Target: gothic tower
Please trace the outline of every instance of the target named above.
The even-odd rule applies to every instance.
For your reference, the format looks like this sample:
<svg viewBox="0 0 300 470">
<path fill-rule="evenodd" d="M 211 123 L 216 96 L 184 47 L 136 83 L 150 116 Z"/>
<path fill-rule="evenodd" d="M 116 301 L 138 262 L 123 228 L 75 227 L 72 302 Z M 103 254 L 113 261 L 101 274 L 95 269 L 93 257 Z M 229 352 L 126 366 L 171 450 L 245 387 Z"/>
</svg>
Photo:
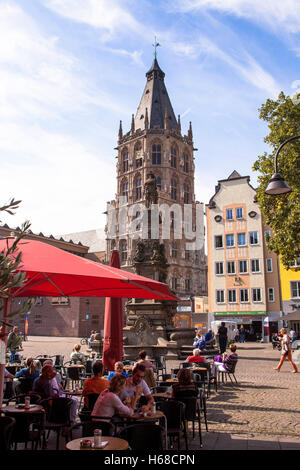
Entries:
<svg viewBox="0 0 300 470">
<path fill-rule="evenodd" d="M 108 217 L 107 229 L 107 259 L 110 259 L 110 253 L 114 248 L 119 250 L 122 269 L 134 270 L 139 237 L 142 240 L 145 234 L 139 222 L 141 216 L 139 208 L 147 205 L 147 192 L 144 187 L 150 173 L 155 176 L 158 206 L 163 205 L 169 209 L 169 215 L 161 214 L 159 228 L 159 242 L 164 248 L 164 252 L 168 266 L 166 281 L 174 292 L 180 297 L 187 297 L 197 295 L 207 295 L 206 258 L 204 252 L 204 243 L 192 249 L 186 246 L 192 242 L 191 236 L 187 237 L 184 227 L 184 208 L 189 206 L 191 213 L 190 230 L 197 231 L 196 240 L 204 240 L 203 218 L 196 220 L 196 214 L 203 214 L 203 206 L 195 200 L 194 187 L 194 150 L 192 124 L 190 123 L 187 135 L 182 135 L 180 117 L 176 118 L 164 83 L 165 74 L 160 68 L 155 55 L 152 66 L 146 74 L 146 84 L 136 114 L 132 116 L 130 131 L 124 134 L 121 121 L 118 135 L 117 178 L 117 191 L 115 200 L 108 203 L 108 213 L 114 215 Z M 162 232 L 167 222 L 170 234 Z M 149 277 L 153 277 L 149 272 Z"/>
</svg>

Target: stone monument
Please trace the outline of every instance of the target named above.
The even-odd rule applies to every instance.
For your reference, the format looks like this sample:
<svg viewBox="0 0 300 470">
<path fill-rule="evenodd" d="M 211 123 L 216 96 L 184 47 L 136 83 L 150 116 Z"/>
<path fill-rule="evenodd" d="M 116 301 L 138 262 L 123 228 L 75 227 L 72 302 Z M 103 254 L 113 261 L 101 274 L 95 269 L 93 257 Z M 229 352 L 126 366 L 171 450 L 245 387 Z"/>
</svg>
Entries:
<svg viewBox="0 0 300 470">
<path fill-rule="evenodd" d="M 169 359 L 176 359 L 179 357 L 180 347 L 187 342 L 191 343 L 194 335 L 194 329 L 180 329 L 174 328 L 173 318 L 176 313 L 177 302 L 175 301 L 144 299 L 132 299 L 126 304 L 127 316 L 127 324 L 124 330 L 124 343 L 125 357 L 131 359 L 136 359 L 140 349 L 146 349 L 148 356 L 155 357 L 162 355 Z M 165 255 L 165 245 L 156 239 L 151 239 L 151 208 L 152 204 L 157 204 L 158 197 L 157 193 L 156 180 L 151 171 L 147 176 L 144 190 L 147 210 L 148 232 L 148 239 L 145 240 L 139 239 L 136 245 L 136 252 L 133 260 L 135 271 L 138 274 L 165 283 L 167 279 L 167 273 L 169 265 Z"/>
</svg>

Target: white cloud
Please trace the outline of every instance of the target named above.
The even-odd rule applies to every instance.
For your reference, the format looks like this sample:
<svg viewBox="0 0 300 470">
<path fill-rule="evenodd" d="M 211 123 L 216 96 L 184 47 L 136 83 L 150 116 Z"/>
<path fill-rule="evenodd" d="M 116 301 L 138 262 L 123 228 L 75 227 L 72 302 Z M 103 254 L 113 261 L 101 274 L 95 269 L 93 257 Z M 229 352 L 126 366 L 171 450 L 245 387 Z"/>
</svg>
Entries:
<svg viewBox="0 0 300 470">
<path fill-rule="evenodd" d="M 187 56 L 193 59 L 197 59 L 202 55 L 215 58 L 225 63 L 233 69 L 247 82 L 259 89 L 266 91 L 274 97 L 277 97 L 280 91 L 280 87 L 270 73 L 265 70 L 243 47 L 236 42 L 235 47 L 230 47 L 230 53 L 222 49 L 217 44 L 207 37 L 203 35 L 199 35 L 193 38 L 193 43 L 181 43 L 171 42 L 170 44 L 174 52 L 179 55 L 185 54 Z"/>
<path fill-rule="evenodd" d="M 121 6 L 122 2 L 115 0 L 42 0 L 45 6 L 61 16 L 77 22 L 87 24 L 100 30 L 104 30 L 104 34 L 102 34 L 101 39 L 105 41 L 110 39 L 118 32 L 127 31 L 129 30 L 137 33 L 142 31 L 141 25 L 135 19 L 125 8 Z"/>
<path fill-rule="evenodd" d="M 68 112 L 80 109 L 87 105 L 94 104 L 102 108 L 115 110 L 121 113 L 121 107 L 116 100 L 95 87 L 87 77 L 78 59 L 59 48 L 57 37 L 50 37 L 42 33 L 37 24 L 19 7 L 12 3 L 5 3 L 0 6 L 0 71 L 1 75 L 0 92 L 0 119 L 27 117 L 25 119 L 55 117 L 59 119 Z"/>
<path fill-rule="evenodd" d="M 265 1 L 257 0 L 177 0 L 177 2 L 172 4 L 171 9 L 175 9 L 181 11 L 190 11 L 199 10 L 206 11 L 211 10 L 218 11 L 225 14 L 229 14 L 248 19 L 272 29 L 284 28 L 288 33 L 296 33 L 300 32 L 300 4 L 299 0 L 263 0 Z"/>
<path fill-rule="evenodd" d="M 94 152 L 88 149 L 78 140 L 73 136 L 45 131 L 38 126 L 23 126 L 9 124 L 0 126 L 0 155 L 8 155 L 13 151 L 14 157 L 1 162 L 1 201 L 6 200 L 10 197 L 14 197 L 23 201 L 16 215 L 12 218 L 5 218 L 8 224 L 20 224 L 23 220 L 28 219 L 33 223 L 32 230 L 36 232 L 43 231 L 44 234 L 49 234 L 49 226 L 52 233 L 82 230 L 104 225 L 104 218 L 102 214 L 106 208 L 107 195 L 111 193 L 111 182 L 114 178 L 114 169 L 109 155 L 102 155 L 102 159 Z M 99 176 L 104 174 L 106 178 L 101 178 L 101 186 L 99 182 Z"/>
</svg>

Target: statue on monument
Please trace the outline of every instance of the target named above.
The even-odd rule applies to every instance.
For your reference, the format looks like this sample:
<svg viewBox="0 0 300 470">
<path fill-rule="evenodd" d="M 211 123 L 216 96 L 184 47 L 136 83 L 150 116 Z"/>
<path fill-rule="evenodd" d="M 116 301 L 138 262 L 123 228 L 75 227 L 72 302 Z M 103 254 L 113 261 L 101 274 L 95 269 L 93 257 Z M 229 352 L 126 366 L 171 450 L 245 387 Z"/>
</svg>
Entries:
<svg viewBox="0 0 300 470">
<path fill-rule="evenodd" d="M 151 172 L 147 174 L 147 178 L 144 185 L 145 189 L 145 193 L 146 205 L 147 208 L 150 208 L 152 204 L 157 204 L 158 202 L 158 196 L 156 180 L 155 175 Z"/>
</svg>

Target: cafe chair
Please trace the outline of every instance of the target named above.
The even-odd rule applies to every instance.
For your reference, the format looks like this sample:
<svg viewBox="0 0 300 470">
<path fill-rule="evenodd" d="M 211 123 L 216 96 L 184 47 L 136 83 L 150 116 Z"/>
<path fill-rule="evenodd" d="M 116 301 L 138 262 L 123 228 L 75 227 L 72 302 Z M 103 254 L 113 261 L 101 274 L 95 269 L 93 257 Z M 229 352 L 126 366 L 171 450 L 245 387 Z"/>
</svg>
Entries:
<svg viewBox="0 0 300 470">
<path fill-rule="evenodd" d="M 164 382 L 167 382 L 165 381 L 172 378 L 171 374 L 162 374 L 160 375 L 161 379 L 162 380 L 158 380 L 158 375 L 157 378 L 157 382 L 156 380 L 157 385 L 161 385 L 163 381 Z"/>
<path fill-rule="evenodd" d="M 81 387 L 83 382 L 86 378 L 84 374 L 82 373 L 84 369 L 85 368 L 78 367 L 76 366 L 72 367 L 71 363 L 65 363 L 64 366 L 64 373 L 62 377 L 64 384 L 64 388 L 67 388 L 69 382 L 71 381 L 71 387 L 74 388 L 78 383 Z M 66 364 L 68 365 L 66 368 Z"/>
<path fill-rule="evenodd" d="M 0 451 L 6 451 L 10 450 L 11 444 L 12 435 L 16 422 L 16 421 L 13 417 L 9 416 L 0 416 Z"/>
<path fill-rule="evenodd" d="M 174 368 L 172 369 L 171 370 L 171 378 L 175 378 L 176 380 L 177 376 L 177 375 L 180 369 L 178 368 Z"/>
<path fill-rule="evenodd" d="M 11 441 L 14 445 L 14 450 L 18 450 L 17 449 L 18 444 L 24 444 L 26 450 L 29 442 L 33 443 L 32 444 L 32 451 L 35 443 L 35 450 L 37 450 L 38 446 L 42 447 L 44 440 L 44 428 L 45 414 L 44 410 L 43 410 L 32 413 L 27 413 L 21 414 L 17 412 L 11 411 L 5 411 L 6 416 L 14 418 L 15 422 L 15 425 L 12 432 Z"/>
<path fill-rule="evenodd" d="M 235 370 L 237 362 L 233 365 L 233 366 L 231 371 L 217 371 L 218 378 L 217 379 L 219 384 L 220 382 L 220 373 L 221 375 L 222 382 L 224 385 L 224 377 L 227 384 L 227 377 L 231 378 L 230 379 L 231 384 L 234 385 L 234 381 L 232 380 L 232 376 L 234 379 L 236 384 L 238 384 L 238 382 L 235 376 Z"/>
<path fill-rule="evenodd" d="M 151 391 L 153 394 L 158 393 L 166 393 L 170 391 L 171 390 L 171 386 L 163 386 L 159 385 L 157 386 L 152 388 Z"/>
<path fill-rule="evenodd" d="M 181 396 L 177 399 L 181 402 L 184 403 L 185 407 L 184 418 L 187 423 L 192 422 L 193 438 L 195 437 L 195 425 L 196 421 L 198 423 L 198 427 L 200 446 L 201 447 L 203 446 L 202 439 L 201 427 L 200 406 L 199 400 L 197 397 L 187 396 Z"/>
<path fill-rule="evenodd" d="M 87 360 L 85 366 L 85 374 L 86 378 L 88 378 L 92 376 L 93 374 L 92 366 L 94 361 L 92 360 Z"/>
<path fill-rule="evenodd" d="M 157 375 L 157 379 L 162 376 L 162 375 L 167 373 L 166 368 L 166 361 L 164 356 L 158 356 L 160 357 L 155 357 L 155 362 Z"/>
<path fill-rule="evenodd" d="M 65 355 L 54 355 L 49 357 L 53 360 L 53 365 L 55 369 L 56 370 L 60 372 L 63 366 L 64 356 Z"/>
<path fill-rule="evenodd" d="M 114 436 L 115 434 L 115 426 L 112 422 L 108 421 L 104 421 L 105 418 L 107 420 L 111 418 L 100 417 L 96 417 L 92 416 L 94 417 L 90 417 L 90 419 L 85 421 L 81 423 L 82 429 L 82 437 L 89 437 L 94 435 L 94 429 L 98 429 L 102 430 L 102 435 L 105 436 Z M 100 419 L 98 420 L 100 421 L 95 421 L 94 418 Z"/>
<path fill-rule="evenodd" d="M 163 450 L 163 434 L 164 430 L 162 426 L 155 424 L 149 423 L 144 424 L 136 424 L 125 427 L 117 436 L 129 442 L 130 450 L 135 451 L 152 451 Z"/>
<path fill-rule="evenodd" d="M 72 401 L 70 398 L 61 397 L 57 398 L 51 398 L 42 400 L 41 404 L 44 408 L 46 413 L 45 430 L 48 431 L 47 439 L 48 439 L 51 431 L 56 432 L 57 436 L 56 443 L 56 450 L 60 449 L 59 448 L 59 441 L 62 431 L 64 431 L 66 442 L 68 442 L 70 436 L 72 440 L 72 424 L 70 420 L 70 410 L 72 405 Z"/>
<path fill-rule="evenodd" d="M 94 393 L 92 394 L 87 395 L 88 401 L 88 410 L 92 412 L 92 411 L 97 400 L 99 396 L 99 394 Z"/>
<path fill-rule="evenodd" d="M 191 368 L 193 365 L 193 363 L 189 362 L 183 362 L 179 364 L 180 368 Z"/>
<path fill-rule="evenodd" d="M 172 448 L 174 444 L 174 439 L 176 436 L 177 440 L 178 450 L 180 450 L 180 443 L 181 433 L 185 434 L 184 435 L 186 450 L 188 450 L 188 444 L 186 427 L 185 414 L 185 404 L 176 400 L 170 399 L 170 400 L 158 402 L 156 404 L 156 409 L 162 411 L 166 418 L 167 422 L 167 434 L 170 439 L 170 448 Z"/>
</svg>

